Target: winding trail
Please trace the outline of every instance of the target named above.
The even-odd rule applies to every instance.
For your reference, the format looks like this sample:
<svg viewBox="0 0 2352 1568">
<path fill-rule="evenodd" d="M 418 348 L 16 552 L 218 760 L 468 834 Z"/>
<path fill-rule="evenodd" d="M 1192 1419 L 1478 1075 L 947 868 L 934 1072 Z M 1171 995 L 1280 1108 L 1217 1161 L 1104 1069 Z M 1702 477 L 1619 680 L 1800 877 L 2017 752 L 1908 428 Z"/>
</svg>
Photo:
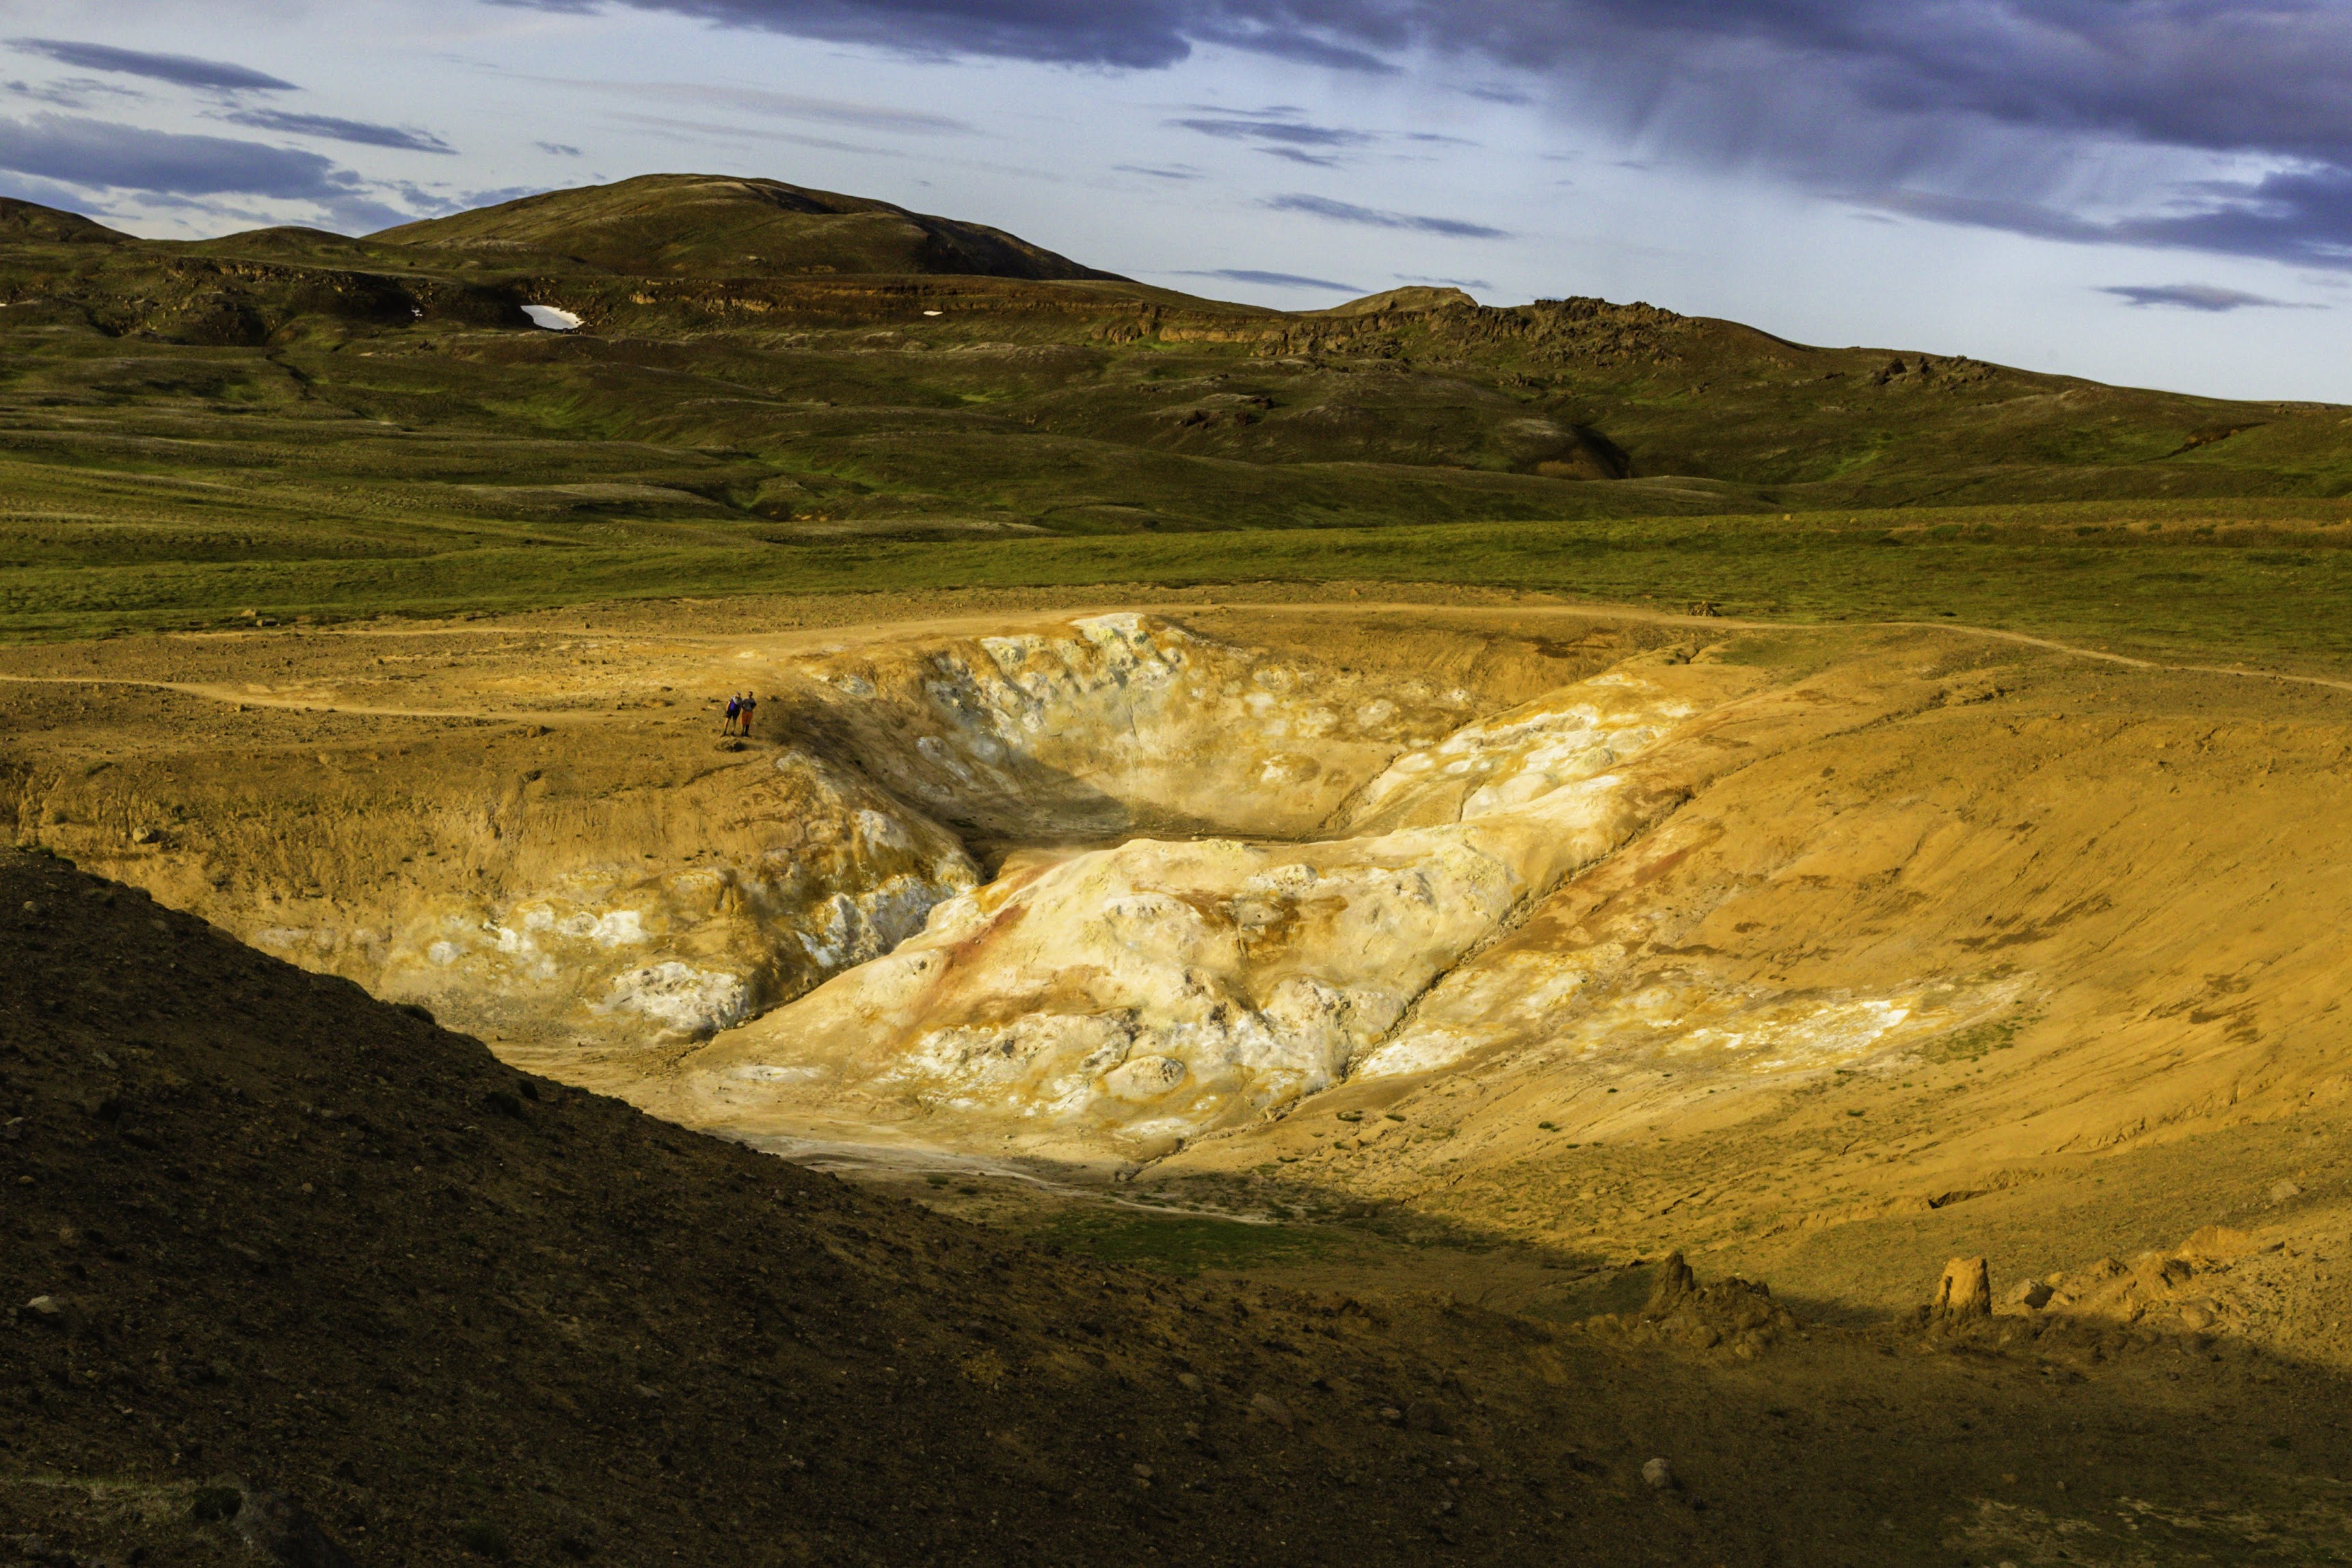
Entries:
<svg viewBox="0 0 2352 1568">
<path fill-rule="evenodd" d="M 615 630 L 563 632 L 489 622 L 455 626 L 307 632 L 302 635 L 349 638 L 485 635 L 537 637 L 575 643 L 585 636 L 602 642 L 753 647 L 771 656 L 786 656 L 863 643 L 1003 630 L 1008 623 L 1064 621 L 1097 614 L 1135 612 L 1178 617 L 1191 613 L 1270 613 L 1342 616 L 1405 613 L 1444 620 L 1555 619 L 1629 621 L 1707 632 L 1741 631 L 1795 634 L 1904 629 L 2007 643 L 2140 671 L 2263 680 L 2352 693 L 2352 680 L 2229 665 L 2168 663 L 2001 629 L 1943 621 L 1790 622 L 1718 616 L 1700 617 L 1604 602 L 1499 605 L 1436 604 L 1412 601 L 1245 601 L 1170 603 L 1114 602 L 794 629 L 763 633 Z M 0 674 L 0 684 L 121 686 L 164 690 L 225 705 L 348 716 L 574 725 L 613 721 L 614 713 L 562 710 L 402 706 L 257 694 L 222 684 L 116 676 Z M 268 632 L 196 633 L 204 640 L 269 636 Z"/>
</svg>

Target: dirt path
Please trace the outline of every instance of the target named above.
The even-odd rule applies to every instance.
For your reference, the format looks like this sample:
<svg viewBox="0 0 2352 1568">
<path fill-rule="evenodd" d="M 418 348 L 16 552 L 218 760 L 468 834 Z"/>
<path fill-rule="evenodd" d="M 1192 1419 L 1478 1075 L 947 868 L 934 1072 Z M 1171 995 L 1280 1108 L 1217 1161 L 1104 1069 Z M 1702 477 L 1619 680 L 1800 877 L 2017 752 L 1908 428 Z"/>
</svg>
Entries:
<svg viewBox="0 0 2352 1568">
<path fill-rule="evenodd" d="M 2060 655 L 2155 673 L 2189 674 L 2270 681 L 2352 693 L 2352 681 L 2231 665 L 2168 663 L 1998 628 L 1914 620 L 1806 623 L 1714 616 L 1701 617 L 1613 603 L 1453 604 L 1407 601 L 1243 601 L 1171 603 L 1117 601 L 898 619 L 770 632 L 713 632 L 615 629 L 569 632 L 491 622 L 428 627 L 325 629 L 303 634 L 351 638 L 487 635 L 647 640 L 690 645 L 754 647 L 780 656 L 853 643 L 1002 632 L 1009 622 L 1115 613 L 1247 613 L 1340 616 L 1408 614 L 1455 622 L 1507 616 L 1537 619 L 1608 619 L 1688 628 L 1695 632 L 1838 632 L 1895 629 L 1925 631 L 2038 649 Z M 470 719 L 496 722 L 579 723 L 609 716 L 532 710 L 394 706 L 257 695 L 218 684 L 124 677 L 0 674 L 5 683 L 138 686 L 166 690 L 230 705 L 369 716 Z M 266 632 L 173 634 L 194 642 L 263 636 Z"/>
<path fill-rule="evenodd" d="M 110 686 L 166 690 L 235 706 L 373 716 L 478 719 L 495 722 L 526 721 L 551 724 L 609 716 L 478 709 L 421 708 L 346 704 L 264 695 L 208 684 L 122 677 L 0 675 L 0 684 Z"/>
</svg>

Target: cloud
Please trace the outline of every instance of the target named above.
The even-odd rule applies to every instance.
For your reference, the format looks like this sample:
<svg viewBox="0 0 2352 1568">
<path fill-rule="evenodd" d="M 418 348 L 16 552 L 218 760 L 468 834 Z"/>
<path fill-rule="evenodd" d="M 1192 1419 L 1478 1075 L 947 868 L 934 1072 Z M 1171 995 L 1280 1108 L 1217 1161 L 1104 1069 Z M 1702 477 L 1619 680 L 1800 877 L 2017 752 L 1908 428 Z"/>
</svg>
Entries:
<svg viewBox="0 0 2352 1568">
<path fill-rule="evenodd" d="M 1487 289 L 1494 287 L 1488 279 L 1396 274 L 1392 276 L 1397 282 L 1412 285 L 1457 287 L 1464 289 Z"/>
<path fill-rule="evenodd" d="M 88 78 L 72 78 L 47 83 L 30 83 L 22 79 L 5 82 L 6 90 L 15 95 L 67 108 L 79 109 L 89 107 L 92 98 L 102 97 L 137 100 L 148 96 L 140 90 Z"/>
<path fill-rule="evenodd" d="M 2139 141 L 2231 152 L 2255 150 L 2341 160 L 2352 154 L 2352 37 L 2338 0 L 1950 0 L 1929 5 L 1889 0 L 621 0 L 727 24 L 935 56 L 966 54 L 1136 68 L 1166 68 L 1206 42 L 1352 69 L 1389 69 L 1416 51 L 1603 88 L 1647 116 L 1695 112 L 1673 101 L 1677 87 L 1733 88 L 1715 112 L 1752 119 L 1751 131 L 1769 136 L 1773 117 L 1810 118 L 1826 99 L 1881 114 L 1960 112 L 2036 129 L 2094 130 Z M 1522 89 L 1489 79 L 1464 90 L 1507 101 Z M 509 0 L 545 9 L 590 10 L 582 0 Z"/>
<path fill-rule="evenodd" d="M 2352 176 L 2352 34 L 2342 0 L 612 0 L 720 23 L 936 57 L 979 55 L 1133 70 L 1170 67 L 1211 44 L 1359 74 L 1412 65 L 1458 71 L 1472 97 L 1538 103 L 1655 158 L 1763 175 L 1821 195 L 1911 191 L 1958 204 L 2006 202 L 2145 242 L 2352 268 L 2352 214 L 2326 189 Z M 2126 200 L 2096 200 L 2098 170 L 2131 164 Z M 2234 162 L 2250 189 L 2207 190 L 2199 183 Z M 1334 149 L 1258 139 L 1252 145 L 1328 158 Z M 507 0 L 574 11 L 595 8 L 596 0 Z"/>
<path fill-rule="evenodd" d="M 636 82 L 563 78 L 534 78 L 638 102 L 680 104 L 707 110 L 730 110 L 886 132 L 937 135 L 968 133 L 975 129 L 969 122 L 934 112 L 735 86 L 686 82 Z"/>
<path fill-rule="evenodd" d="M 1113 166 L 1116 171 L 1171 182 L 1188 182 L 1203 178 L 1202 171 L 1185 166 L 1159 166 L 1120 164 Z"/>
<path fill-rule="evenodd" d="M 2298 305 L 2219 286 L 2189 283 L 2160 286 L 2107 286 L 2099 291 L 2122 298 L 2135 307 L 2166 307 L 2215 313 L 2229 312 L 2245 308 L 2320 308 L 2316 306 Z"/>
<path fill-rule="evenodd" d="M 1512 237 L 1507 231 L 1466 221 L 1391 212 L 1305 193 L 1293 193 L 1269 198 L 1264 204 L 1272 210 L 1299 213 L 1344 223 L 1465 238 L 1500 239 Z"/>
<path fill-rule="evenodd" d="M 1370 72 L 1393 68 L 1347 29 L 1316 26 L 1292 14 L 1288 6 L 1181 0 L 623 0 L 637 8 L 665 10 L 716 22 L 830 41 L 866 45 L 920 57 L 985 56 L 1076 65 L 1133 68 L 1162 68 L 1190 57 L 1196 41 L 1225 44 L 1307 64 Z M 501 4 L 574 13 L 599 8 L 593 0 L 498 0 Z"/>
<path fill-rule="evenodd" d="M 1297 147 L 1330 148 L 1361 146 L 1373 140 L 1365 132 L 1341 128 L 1317 125 L 1278 113 L 1255 114 L 1234 112 L 1177 119 L 1168 123 L 1208 136 Z"/>
<path fill-rule="evenodd" d="M 1249 285 L 1280 287 L 1303 287 L 1339 292 L 1357 297 L 1364 291 L 1355 285 L 1283 272 L 1242 268 L 1222 268 L 1181 271 L 1176 276 L 1209 277 Z"/>
<path fill-rule="evenodd" d="M 261 110 L 229 112 L 217 118 L 253 128 L 386 148 L 453 155 L 457 150 L 429 132 L 328 116 Z"/>
<path fill-rule="evenodd" d="M 2320 168 L 2281 172 L 2246 182 L 2201 182 L 2189 188 L 2179 210 L 2145 216 L 2091 218 L 2045 204 L 1907 191 L 1870 197 L 1870 204 L 1889 211 L 1941 222 L 1999 229 L 2035 238 L 2085 244 L 2200 250 L 2341 269 L 2352 267 L 2352 169 Z"/>
<path fill-rule="evenodd" d="M 681 140 L 698 141 L 717 140 L 802 146 L 816 150 L 888 157 L 905 156 L 895 150 L 815 137 L 772 127 L 622 112 L 612 117 L 616 122 Z"/>
<path fill-rule="evenodd" d="M 1298 164 L 1321 168 L 1339 168 L 1343 159 L 1334 155 L 1338 151 L 1368 145 L 1377 140 L 1371 134 L 1350 129 L 1314 124 L 1298 118 L 1295 110 L 1276 109 L 1259 111 L 1222 110 L 1169 120 L 1169 125 L 1215 138 L 1249 142 L 1256 152 Z"/>
<path fill-rule="evenodd" d="M 11 48 L 39 55 L 78 68 L 143 77 L 184 87 L 227 90 L 292 91 L 297 84 L 239 65 L 182 55 L 155 53 L 68 40 L 23 37 L 6 40 Z"/>
<path fill-rule="evenodd" d="M 540 151 L 553 156 L 576 158 L 583 155 L 581 149 L 568 144 L 542 141 L 534 142 L 534 146 Z"/>
<path fill-rule="evenodd" d="M 24 177 L 0 168 L 0 195 L 32 202 L 38 204 L 102 219 L 110 214 L 108 205 L 92 199 L 89 193 L 46 180 Z"/>
<path fill-rule="evenodd" d="M 39 113 L 24 120 L 0 118 L 0 169 L 74 185 L 196 196 L 229 193 L 324 201 L 347 197 L 360 182 L 317 153 L 229 138 L 166 132 L 76 116 Z"/>
</svg>

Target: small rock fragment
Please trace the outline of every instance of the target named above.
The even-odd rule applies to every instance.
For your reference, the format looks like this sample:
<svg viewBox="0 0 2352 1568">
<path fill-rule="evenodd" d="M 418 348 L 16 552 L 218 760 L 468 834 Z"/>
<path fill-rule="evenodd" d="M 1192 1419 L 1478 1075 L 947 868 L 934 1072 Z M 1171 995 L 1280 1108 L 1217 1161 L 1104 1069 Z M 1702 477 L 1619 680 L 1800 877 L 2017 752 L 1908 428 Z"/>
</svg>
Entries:
<svg viewBox="0 0 2352 1568">
<path fill-rule="evenodd" d="M 2271 1186 L 2268 1195 L 2272 1203 L 2282 1203 L 2302 1196 L 2303 1189 L 2292 1180 L 2281 1180 Z"/>
<path fill-rule="evenodd" d="M 1451 1435 L 1452 1427 L 1444 1411 L 1435 1405 L 1424 1402 L 1409 1402 L 1404 1408 L 1405 1423 L 1410 1428 L 1440 1436 Z"/>
<path fill-rule="evenodd" d="M 1283 1402 L 1270 1395 L 1262 1392 L 1254 1396 L 1248 1407 L 1251 1417 L 1273 1424 L 1287 1430 L 1292 1427 L 1294 1420 L 1292 1413 Z"/>
<path fill-rule="evenodd" d="M 2023 1307 L 2029 1310 L 2039 1311 L 2047 1305 L 2054 1293 L 2051 1285 L 2038 1280 L 2028 1280 L 2021 1282 L 2010 1294 L 2008 1300 L 2011 1304 Z"/>
<path fill-rule="evenodd" d="M 1641 1473 L 1643 1480 L 1653 1489 L 1663 1491 L 1674 1489 L 1678 1483 L 1668 1460 L 1662 1457 L 1649 1458 L 1643 1466 Z"/>
</svg>

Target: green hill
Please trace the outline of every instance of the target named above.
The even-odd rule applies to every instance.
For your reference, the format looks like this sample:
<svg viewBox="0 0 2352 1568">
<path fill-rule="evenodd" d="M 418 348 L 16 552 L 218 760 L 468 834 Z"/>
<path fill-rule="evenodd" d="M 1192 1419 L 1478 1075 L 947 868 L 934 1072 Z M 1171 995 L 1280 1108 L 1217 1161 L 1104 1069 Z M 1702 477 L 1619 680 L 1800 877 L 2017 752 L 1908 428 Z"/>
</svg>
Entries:
<svg viewBox="0 0 2352 1568">
<path fill-rule="evenodd" d="M 119 245 L 138 243 L 132 236 L 98 224 L 79 214 L 65 212 L 14 198 L 0 198 L 0 244 L 72 245 Z"/>
<path fill-rule="evenodd" d="M 373 236 L 377 242 L 542 263 L 548 259 L 626 275 L 707 277 L 858 274 L 950 274 L 1055 280 L 1109 277 L 994 228 L 912 213 L 893 204 L 762 180 L 692 175 L 646 175 L 607 185 L 550 192 L 456 215 L 398 226 Z"/>
</svg>

